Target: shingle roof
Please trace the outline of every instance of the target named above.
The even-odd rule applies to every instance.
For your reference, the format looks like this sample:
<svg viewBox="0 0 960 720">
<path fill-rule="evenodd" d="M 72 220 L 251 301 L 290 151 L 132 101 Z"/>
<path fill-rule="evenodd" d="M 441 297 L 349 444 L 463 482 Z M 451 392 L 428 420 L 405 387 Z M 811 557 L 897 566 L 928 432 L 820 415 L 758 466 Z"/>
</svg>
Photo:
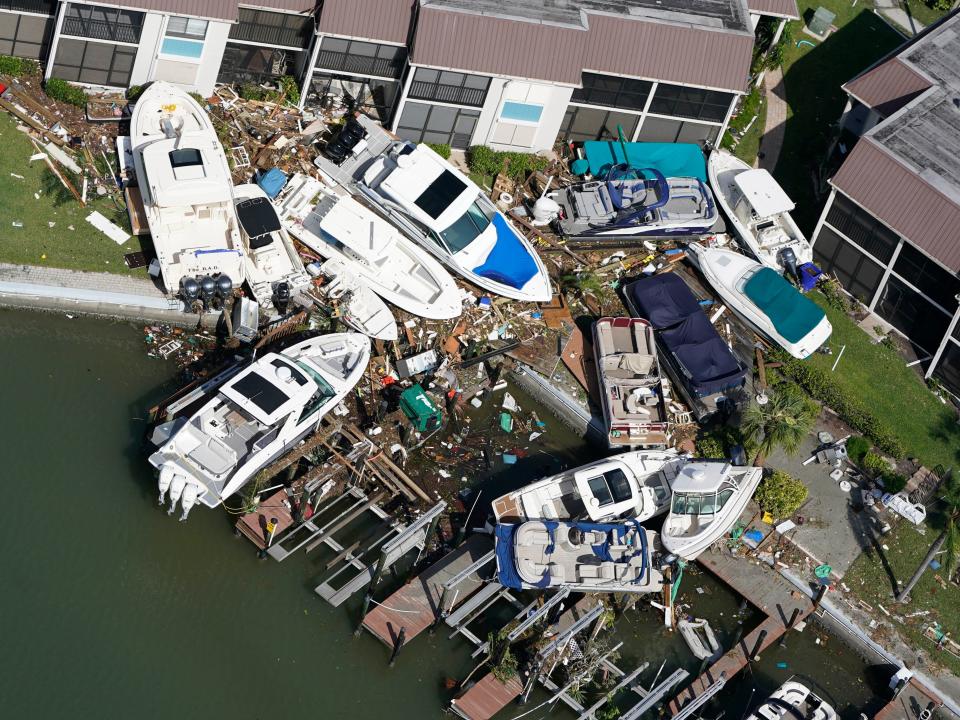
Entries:
<svg viewBox="0 0 960 720">
<path fill-rule="evenodd" d="M 237 0 L 104 0 L 100 4 L 137 10 L 162 13 L 236 22 L 238 15 L 238 7 Z"/>
<path fill-rule="evenodd" d="M 318 4 L 318 0 L 240 0 L 239 5 L 245 7 L 272 9 L 290 12 L 301 13 L 309 13 L 314 11 Z"/>
<path fill-rule="evenodd" d="M 397 43 L 406 43 L 409 35 L 411 19 L 417 0 L 324 0 L 318 27 L 319 32 Z"/>
</svg>

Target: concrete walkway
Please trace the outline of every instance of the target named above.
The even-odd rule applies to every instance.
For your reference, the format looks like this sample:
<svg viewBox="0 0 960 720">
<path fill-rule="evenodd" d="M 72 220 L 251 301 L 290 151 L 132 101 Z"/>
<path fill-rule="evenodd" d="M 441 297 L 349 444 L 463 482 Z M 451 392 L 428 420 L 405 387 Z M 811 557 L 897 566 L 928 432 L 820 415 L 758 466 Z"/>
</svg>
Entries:
<svg viewBox="0 0 960 720">
<path fill-rule="evenodd" d="M 914 18 L 905 11 L 898 0 L 875 0 L 875 6 L 878 12 L 886 19 L 894 24 L 899 29 L 910 35 L 915 35 L 925 29 L 925 25 Z"/>
<path fill-rule="evenodd" d="M 787 115 L 787 104 L 785 98 L 785 89 L 782 70 L 779 66 L 766 72 L 764 80 L 764 89 L 767 106 L 766 118 L 764 132 L 760 142 L 758 158 L 754 166 L 773 172 L 780 154 L 784 138 Z"/>
</svg>

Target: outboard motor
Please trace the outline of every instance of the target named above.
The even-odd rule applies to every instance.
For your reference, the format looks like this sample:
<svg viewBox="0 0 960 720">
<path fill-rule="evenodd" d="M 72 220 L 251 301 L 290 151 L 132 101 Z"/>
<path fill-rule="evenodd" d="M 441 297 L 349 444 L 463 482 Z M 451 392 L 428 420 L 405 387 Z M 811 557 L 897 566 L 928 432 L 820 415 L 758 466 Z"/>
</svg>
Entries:
<svg viewBox="0 0 960 720">
<path fill-rule="evenodd" d="M 194 483 L 191 482 L 186 484 L 183 491 L 181 503 L 182 509 L 182 514 L 178 521 L 182 522 L 186 521 L 189 513 L 193 506 L 196 504 L 200 494 L 200 488 Z"/>
<path fill-rule="evenodd" d="M 187 306 L 192 306 L 193 302 L 198 299 L 200 292 L 200 285 L 195 278 L 185 277 L 180 280 L 180 293 Z"/>
<path fill-rule="evenodd" d="M 217 294 L 222 298 L 227 298 L 232 294 L 233 286 L 232 279 L 224 273 L 222 273 L 217 276 L 216 281 Z"/>
<path fill-rule="evenodd" d="M 170 487 L 175 474 L 173 467 L 167 464 L 161 466 L 159 473 L 158 485 L 159 489 L 159 499 L 158 504 L 163 506 L 166 494 Z"/>
<path fill-rule="evenodd" d="M 200 292 L 200 297 L 204 305 L 209 307 L 216 291 L 216 282 L 211 276 L 204 276 L 199 280 Z"/>
<path fill-rule="evenodd" d="M 789 272 L 796 280 L 798 285 L 802 287 L 802 279 L 798 268 L 796 255 L 792 248 L 788 247 L 780 251 L 778 258 L 780 262 L 783 266 L 786 272 Z"/>
<path fill-rule="evenodd" d="M 175 475 L 170 488 L 170 507 L 167 514 L 171 515 L 175 512 L 176 505 L 180 500 L 186 485 L 186 478 L 181 475 Z"/>
<path fill-rule="evenodd" d="M 281 282 L 276 285 L 274 292 L 274 303 L 281 315 L 286 313 L 287 307 L 290 301 L 290 288 L 288 282 Z"/>
<path fill-rule="evenodd" d="M 561 210 L 561 206 L 551 198 L 544 196 L 537 199 L 533 206 L 533 224 L 538 226 L 547 224 L 559 216 Z"/>
</svg>

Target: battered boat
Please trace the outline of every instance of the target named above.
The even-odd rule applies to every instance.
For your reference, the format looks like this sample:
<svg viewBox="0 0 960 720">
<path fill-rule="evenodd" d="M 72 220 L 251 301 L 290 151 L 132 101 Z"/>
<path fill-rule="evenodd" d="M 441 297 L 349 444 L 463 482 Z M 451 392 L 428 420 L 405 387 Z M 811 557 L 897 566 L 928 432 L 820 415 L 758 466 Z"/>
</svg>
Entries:
<svg viewBox="0 0 960 720">
<path fill-rule="evenodd" d="M 364 170 L 362 181 L 357 183 L 358 190 L 379 207 L 411 238 L 473 284 L 492 293 L 521 301 L 548 302 L 552 296 L 550 277 L 543 262 L 526 239 L 471 180 L 425 145 L 400 141 L 392 144 Z"/>
<path fill-rule="evenodd" d="M 670 501 L 671 483 L 688 460 L 673 450 L 656 451 L 647 450 L 623 453 L 548 477 L 506 494 L 493 501 L 493 511 L 497 522 L 517 523 L 532 519 L 609 521 L 619 518 L 633 519 L 642 522 L 666 511 Z"/>
<path fill-rule="evenodd" d="M 244 184 L 234 187 L 235 206 L 245 250 L 246 279 L 254 297 L 261 306 L 268 307 L 274 302 L 275 293 L 280 289 L 280 297 L 289 297 L 308 286 L 311 280 L 287 232 L 281 224 L 275 208 L 264 191 L 257 184 Z"/>
<path fill-rule="evenodd" d="M 324 259 L 337 259 L 352 273 L 364 281 L 381 297 L 400 308 L 421 317 L 440 320 L 458 317 L 462 311 L 460 293 L 452 277 L 430 254 L 413 243 L 389 223 L 350 197 L 308 176 L 295 174 L 278 200 L 281 219 L 291 234 L 304 245 Z"/>
<path fill-rule="evenodd" d="M 692 619 L 682 619 L 677 622 L 677 627 L 688 647 L 697 659 L 714 661 L 721 656 L 722 650 L 708 621 L 704 619 L 690 618 Z"/>
<path fill-rule="evenodd" d="M 593 327 L 593 336 L 598 377 L 602 396 L 602 408 L 608 431 L 608 442 L 611 448 L 647 448 L 666 449 L 669 439 L 664 385 L 660 372 L 653 329 L 648 321 L 637 318 L 608 318 L 597 320 Z"/>
<path fill-rule="evenodd" d="M 278 353 L 269 353 L 244 366 L 230 368 L 167 408 L 174 418 L 156 428 L 152 438 L 158 449 L 148 460 L 159 472 L 160 504 L 170 492 L 170 514 L 181 501 L 183 521 L 197 501 L 213 509 L 244 487 L 258 472 L 320 426 L 320 420 L 348 394 L 365 372 L 369 357 L 369 340 L 361 334 L 343 333 L 309 338 Z"/>
<path fill-rule="evenodd" d="M 497 579 L 502 586 L 515 589 L 542 589 L 564 587 L 583 592 L 629 592 L 638 593 L 657 592 L 663 589 L 663 578 L 660 569 L 656 533 L 647 530 L 635 522 L 601 524 L 597 523 L 542 521 L 537 520 L 516 525 L 503 523 L 495 528 Z"/>
<path fill-rule="evenodd" d="M 832 706 L 801 683 L 793 680 L 788 680 L 775 691 L 764 703 L 759 706 L 748 716 L 746 720 L 836 720 L 837 716 L 836 712 Z"/>
<path fill-rule="evenodd" d="M 736 467 L 721 462 L 690 462 L 682 468 L 671 484 L 673 493 L 670 511 L 661 530 L 661 539 L 665 550 L 687 560 L 694 559 L 714 542 L 722 537 L 734 526 L 762 479 L 762 467 Z"/>
<path fill-rule="evenodd" d="M 164 82 L 153 82 L 137 101 L 131 117 L 130 138 L 134 168 L 164 287 L 169 294 L 178 293 L 182 279 L 219 275 L 229 278 L 234 287 L 241 285 L 245 277 L 244 256 L 234 205 L 231 175 L 224 152 L 209 117 L 195 100 L 183 90 Z"/>
<path fill-rule="evenodd" d="M 344 262 L 336 258 L 332 258 L 320 264 L 318 271 L 329 280 L 321 289 L 326 296 L 339 302 L 341 310 L 341 318 L 348 326 L 370 337 L 384 340 L 393 341 L 398 340 L 398 329 L 395 319 L 384 301 L 356 276 L 350 270 Z"/>
<path fill-rule="evenodd" d="M 698 267 L 706 279 L 730 308 L 742 317 L 757 331 L 782 347 L 795 358 L 802 359 L 808 357 L 827 341 L 832 332 L 832 327 L 824 311 L 815 303 L 801 293 L 776 271 L 744 255 L 725 249 L 705 247 L 692 243 L 687 249 L 687 255 Z"/>
</svg>

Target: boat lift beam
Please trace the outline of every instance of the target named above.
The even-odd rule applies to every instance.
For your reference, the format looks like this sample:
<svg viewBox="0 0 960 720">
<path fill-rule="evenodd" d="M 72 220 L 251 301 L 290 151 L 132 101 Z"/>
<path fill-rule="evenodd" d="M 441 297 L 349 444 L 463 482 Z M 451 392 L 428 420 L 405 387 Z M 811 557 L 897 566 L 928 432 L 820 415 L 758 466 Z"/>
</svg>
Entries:
<svg viewBox="0 0 960 720">
<path fill-rule="evenodd" d="M 512 643 L 517 639 L 528 629 L 545 616 L 554 607 L 567 597 L 570 593 L 570 587 L 563 587 L 551 597 L 531 615 L 524 620 L 507 635 L 507 642 Z"/>
<path fill-rule="evenodd" d="M 604 609 L 603 603 L 598 601 L 597 605 L 572 624 L 566 629 L 556 635 L 553 640 L 541 649 L 537 654 L 537 660 L 542 662 L 555 652 L 569 640 L 588 626 L 597 618 L 601 615 Z"/>
<path fill-rule="evenodd" d="M 662 701 L 673 688 L 689 676 L 689 672 L 683 668 L 679 668 L 659 685 L 651 689 L 639 703 L 627 711 L 621 716 L 621 720 L 636 720 Z"/>
<path fill-rule="evenodd" d="M 704 705 L 724 687 L 726 683 L 726 672 L 721 672 L 717 680 L 707 688 L 691 702 L 685 706 L 676 714 L 672 716 L 671 720 L 685 720 L 692 715 Z"/>
<path fill-rule="evenodd" d="M 578 716 L 577 720 L 592 720 L 595 712 L 612 700 L 615 695 L 632 681 L 650 665 L 647 661 L 633 671 L 622 678 L 618 684 L 609 691 L 598 701 L 593 705 L 586 709 Z"/>
</svg>

